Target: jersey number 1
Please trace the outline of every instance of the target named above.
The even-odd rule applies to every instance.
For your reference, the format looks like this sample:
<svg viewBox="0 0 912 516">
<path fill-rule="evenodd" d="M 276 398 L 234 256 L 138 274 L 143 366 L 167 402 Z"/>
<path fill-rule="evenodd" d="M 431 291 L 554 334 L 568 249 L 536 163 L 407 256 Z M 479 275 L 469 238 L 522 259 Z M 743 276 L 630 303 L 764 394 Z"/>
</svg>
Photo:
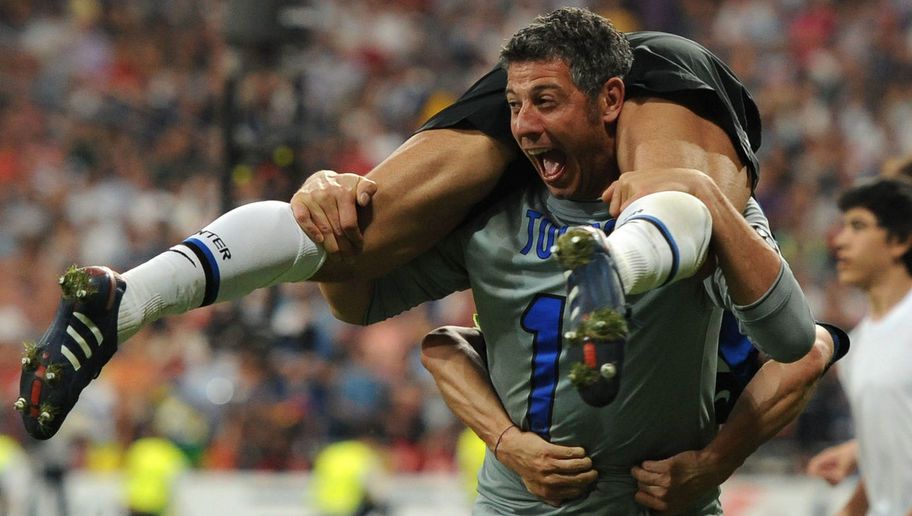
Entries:
<svg viewBox="0 0 912 516">
<path fill-rule="evenodd" d="M 527 416 L 529 428 L 546 440 L 550 440 L 550 431 L 555 394 L 559 378 L 559 360 L 561 352 L 562 316 L 565 303 L 565 297 L 539 293 L 530 303 L 522 315 L 521 321 L 522 329 L 533 335 L 532 369 L 530 386 L 529 405 Z"/>
</svg>

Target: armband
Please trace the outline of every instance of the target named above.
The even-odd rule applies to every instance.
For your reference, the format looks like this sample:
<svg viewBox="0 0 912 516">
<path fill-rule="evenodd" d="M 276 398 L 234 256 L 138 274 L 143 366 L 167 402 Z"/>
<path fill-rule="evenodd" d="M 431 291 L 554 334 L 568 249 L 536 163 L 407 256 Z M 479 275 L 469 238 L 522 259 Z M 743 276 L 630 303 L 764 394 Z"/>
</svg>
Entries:
<svg viewBox="0 0 912 516">
<path fill-rule="evenodd" d="M 819 322 L 818 320 L 817 324 L 825 329 L 830 335 L 833 341 L 834 347 L 833 353 L 828 363 L 824 372 L 828 371 L 832 365 L 846 355 L 850 348 L 850 339 L 847 333 L 837 326 L 827 323 Z"/>
<path fill-rule="evenodd" d="M 782 261 L 779 275 L 771 288 L 758 300 L 750 305 L 733 307 L 733 312 L 741 324 L 744 331 L 759 349 L 775 360 L 786 363 L 795 361 L 801 358 L 810 350 L 815 338 L 814 320 L 804 295 L 785 261 Z"/>
</svg>

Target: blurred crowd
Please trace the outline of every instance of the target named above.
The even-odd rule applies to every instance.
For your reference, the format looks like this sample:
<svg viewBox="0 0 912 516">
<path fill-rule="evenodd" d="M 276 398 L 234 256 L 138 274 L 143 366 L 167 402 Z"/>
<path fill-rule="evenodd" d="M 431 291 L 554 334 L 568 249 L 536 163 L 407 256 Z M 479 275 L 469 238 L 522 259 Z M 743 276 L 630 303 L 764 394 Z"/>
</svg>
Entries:
<svg viewBox="0 0 912 516">
<path fill-rule="evenodd" d="M 877 174 L 889 158 L 912 153 L 912 3 L 904 0 L 657 0 L 583 2 L 539 0 L 309 0 L 305 35 L 297 43 L 244 53 L 223 38 L 227 2 L 212 0 L 5 0 L 0 3 L 0 387 L 7 407 L 17 397 L 21 342 L 38 338 L 53 316 L 59 294 L 55 278 L 70 264 L 107 264 L 124 271 L 181 240 L 231 205 L 263 198 L 287 199 L 308 172 L 323 169 L 366 172 L 405 140 L 423 120 L 455 98 L 494 63 L 502 41 L 537 14 L 568 3 L 586 6 L 611 18 L 622 30 L 663 30 L 693 38 L 720 55 L 746 83 L 760 106 L 764 125 L 758 197 L 819 318 L 851 327 L 865 310 L 860 296 L 835 284 L 828 241 L 838 217 L 834 195 L 860 178 Z M 419 363 L 416 345 L 427 330 L 443 324 L 471 324 L 472 301 L 462 293 L 373 327 L 357 328 L 334 321 L 313 286 L 299 283 L 259 292 L 241 301 L 161 321 L 127 342 L 88 390 L 60 434 L 69 444 L 68 466 L 101 470 L 117 468 L 127 445 L 142 436 L 165 436 L 179 446 L 196 468 L 300 470 L 311 468 L 316 451 L 329 442 L 369 433 L 388 453 L 391 467 L 398 472 L 454 470 L 453 447 L 461 426 L 446 409 Z M 770 446 L 797 458 L 849 433 L 845 406 L 835 382 L 825 381 L 805 415 Z M 0 420 L 0 431 L 31 446 L 11 408 Z"/>
</svg>

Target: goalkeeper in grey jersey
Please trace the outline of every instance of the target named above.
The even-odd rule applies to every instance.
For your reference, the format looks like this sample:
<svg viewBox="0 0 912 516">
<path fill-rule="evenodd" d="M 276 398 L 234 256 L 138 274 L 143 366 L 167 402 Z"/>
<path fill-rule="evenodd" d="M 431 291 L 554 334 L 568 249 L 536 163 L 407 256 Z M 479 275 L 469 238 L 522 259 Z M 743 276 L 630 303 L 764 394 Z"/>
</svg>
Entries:
<svg viewBox="0 0 912 516">
<path fill-rule="evenodd" d="M 479 514 L 574 513 L 637 514 L 646 511 L 633 500 L 637 487 L 629 469 L 645 460 L 705 446 L 715 434 L 712 404 L 717 339 L 723 306 L 737 314 L 746 332 L 775 359 L 792 362 L 806 355 L 814 340 L 813 319 L 793 277 L 780 256 L 759 237 L 709 176 L 699 171 L 679 169 L 629 172 L 618 178 L 613 131 L 624 102 L 624 41 L 603 19 L 582 11 L 564 8 L 515 35 L 502 54 L 508 69 L 507 95 L 513 135 L 545 183 L 524 188 L 466 224 L 438 246 L 400 270 L 370 283 L 327 285 L 323 289 L 341 318 L 363 323 L 376 321 L 457 290 L 473 288 L 481 327 L 488 340 L 487 361 L 493 387 L 513 423 L 551 441 L 585 447 L 599 475 L 590 495 L 555 508 L 540 501 L 526 489 L 520 477 L 489 454 L 479 476 Z M 596 411 L 583 404 L 567 380 L 560 339 L 565 321 L 563 277 L 556 263 L 549 259 L 551 242 L 566 226 L 584 224 L 610 225 L 611 216 L 618 217 L 607 243 L 633 307 L 621 391 L 612 406 Z M 689 510 L 693 514 L 719 514 L 716 490 L 693 503 Z M 696 274 L 706 259 L 710 238 L 718 268 L 709 278 Z M 586 58 L 605 55 L 610 62 L 586 63 Z M 585 51 L 594 41 L 612 48 Z M 609 210 L 596 199 L 610 186 L 605 195 Z"/>
<path fill-rule="evenodd" d="M 429 253 L 396 272 L 373 283 L 364 323 L 380 320 L 426 300 L 439 298 L 454 291 L 472 287 L 479 315 L 479 323 L 487 338 L 486 360 L 493 387 L 513 424 L 557 443 L 584 447 L 600 476 L 588 497 L 553 508 L 531 496 L 519 477 L 489 453 L 479 477 L 479 499 L 476 511 L 481 514 L 570 513 L 638 514 L 641 510 L 634 501 L 635 483 L 629 469 L 643 461 L 705 446 L 715 433 L 712 405 L 715 379 L 715 362 L 721 306 L 727 305 L 724 282 L 719 274 L 707 279 L 692 276 L 632 298 L 632 335 L 628 341 L 624 380 L 617 401 L 598 411 L 583 403 L 567 378 L 569 365 L 561 348 L 560 329 L 565 323 L 564 278 L 556 262 L 550 258 L 548 239 L 570 225 L 597 224 L 603 228 L 610 219 L 604 204 L 557 199 L 541 186 L 527 188 L 468 224 Z M 715 514 L 720 511 L 714 489 L 693 507 L 696 514 Z M 357 299 L 350 288 L 344 289 L 347 306 Z M 779 298 L 781 279 L 769 294 Z M 757 210 L 751 218 L 762 217 Z"/>
</svg>

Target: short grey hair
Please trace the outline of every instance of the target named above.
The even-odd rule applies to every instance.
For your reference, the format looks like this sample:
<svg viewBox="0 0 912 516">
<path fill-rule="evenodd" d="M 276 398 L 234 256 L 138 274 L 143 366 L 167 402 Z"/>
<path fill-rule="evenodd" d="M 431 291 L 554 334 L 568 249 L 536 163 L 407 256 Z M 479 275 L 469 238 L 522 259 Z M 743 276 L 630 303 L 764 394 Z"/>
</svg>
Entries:
<svg viewBox="0 0 912 516">
<path fill-rule="evenodd" d="M 595 97 L 607 81 L 613 77 L 623 78 L 629 71 L 633 61 L 632 50 L 624 34 L 617 30 L 609 20 L 586 9 L 566 7 L 535 18 L 531 24 L 515 33 L 500 51 L 501 66 L 506 69 L 511 63 L 534 61 L 563 60 L 570 68 L 571 79 L 576 86 L 591 98 Z"/>
</svg>

